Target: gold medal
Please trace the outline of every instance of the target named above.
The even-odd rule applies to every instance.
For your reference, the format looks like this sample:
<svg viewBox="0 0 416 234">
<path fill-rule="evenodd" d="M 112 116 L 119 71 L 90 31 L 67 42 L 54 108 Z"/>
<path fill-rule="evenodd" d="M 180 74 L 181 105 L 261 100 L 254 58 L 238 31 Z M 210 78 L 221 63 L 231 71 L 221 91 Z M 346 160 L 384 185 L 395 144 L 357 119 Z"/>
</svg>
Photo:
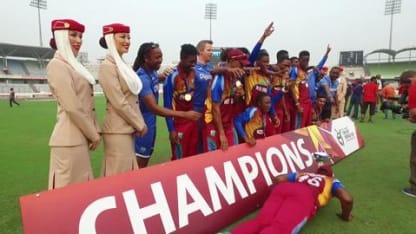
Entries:
<svg viewBox="0 0 416 234">
<path fill-rule="evenodd" d="M 191 94 L 187 93 L 187 95 L 186 93 L 184 97 L 185 101 L 189 102 L 190 100 L 191 102 L 192 97 Z"/>
</svg>

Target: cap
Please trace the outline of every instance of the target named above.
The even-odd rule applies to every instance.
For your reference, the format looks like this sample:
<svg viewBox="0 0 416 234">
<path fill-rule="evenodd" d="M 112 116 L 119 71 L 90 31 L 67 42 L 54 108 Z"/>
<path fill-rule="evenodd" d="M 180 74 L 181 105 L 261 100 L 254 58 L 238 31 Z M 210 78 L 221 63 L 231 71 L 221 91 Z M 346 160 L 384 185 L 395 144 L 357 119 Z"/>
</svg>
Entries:
<svg viewBox="0 0 416 234">
<path fill-rule="evenodd" d="M 56 31 L 57 30 L 72 30 L 77 31 L 83 33 L 85 30 L 85 26 L 74 20 L 70 19 L 56 19 L 51 22 L 51 28 L 52 32 Z M 57 49 L 55 39 L 53 38 L 51 38 L 49 44 L 53 49 Z"/>
<path fill-rule="evenodd" d="M 241 62 L 245 66 L 250 64 L 249 59 L 248 61 L 247 55 L 240 50 L 238 49 L 230 49 L 227 53 L 227 60 L 237 60 Z"/>
<path fill-rule="evenodd" d="M 327 164 L 326 164 L 319 166 L 317 170 L 317 174 L 319 174 L 327 176 L 332 177 L 334 176 L 331 166 Z"/>
<path fill-rule="evenodd" d="M 103 37 L 100 38 L 99 43 L 103 48 L 107 48 L 106 42 L 105 41 L 104 36 L 108 34 L 123 33 L 130 33 L 130 27 L 126 25 L 119 23 L 113 23 L 115 24 L 104 25 L 103 28 Z"/>
</svg>

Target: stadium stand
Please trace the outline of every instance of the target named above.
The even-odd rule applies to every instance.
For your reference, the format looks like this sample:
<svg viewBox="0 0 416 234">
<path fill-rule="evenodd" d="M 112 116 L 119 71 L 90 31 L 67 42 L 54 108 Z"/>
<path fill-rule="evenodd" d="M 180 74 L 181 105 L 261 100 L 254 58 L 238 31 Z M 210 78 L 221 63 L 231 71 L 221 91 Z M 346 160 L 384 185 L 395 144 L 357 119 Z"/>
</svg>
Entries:
<svg viewBox="0 0 416 234">
<path fill-rule="evenodd" d="M 379 74 L 383 77 L 388 78 L 394 78 L 399 77 L 402 72 L 406 70 L 416 70 L 416 61 L 411 61 L 407 62 L 399 62 L 385 63 L 381 63 L 367 64 L 367 67 L 369 71 L 369 75 L 372 75 Z"/>
<path fill-rule="evenodd" d="M 388 79 L 390 80 L 395 79 L 400 76 L 403 71 L 413 69 L 411 70 L 416 70 L 416 53 L 411 53 L 416 51 L 416 47 L 409 47 L 397 51 L 388 49 L 381 49 L 375 50 L 365 55 L 365 71 L 366 75 L 370 76 L 380 74 L 383 79 Z"/>
<path fill-rule="evenodd" d="M 55 52 L 53 49 L 49 48 L 29 46 L 0 43 L 0 98 L 8 98 L 10 88 L 14 88 L 17 98 L 50 98 L 51 96 L 49 87 L 46 78 L 46 65 L 53 56 Z M 92 64 L 86 63 L 86 67 L 97 79 L 99 64 Z M 99 84 L 94 85 L 94 90 L 96 94 L 102 94 L 102 89 Z"/>
</svg>

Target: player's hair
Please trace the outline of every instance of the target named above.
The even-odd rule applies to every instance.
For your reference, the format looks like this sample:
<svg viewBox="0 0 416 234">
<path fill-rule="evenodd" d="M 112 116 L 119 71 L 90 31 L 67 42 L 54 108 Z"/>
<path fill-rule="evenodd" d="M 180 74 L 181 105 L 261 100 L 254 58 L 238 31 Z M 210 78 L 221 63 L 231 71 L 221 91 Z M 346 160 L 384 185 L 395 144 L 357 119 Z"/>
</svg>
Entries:
<svg viewBox="0 0 416 234">
<path fill-rule="evenodd" d="M 268 94 L 264 93 L 259 93 L 256 97 L 256 105 L 259 106 L 261 101 L 262 101 L 264 97 L 269 96 Z"/>
<path fill-rule="evenodd" d="M 228 51 L 232 49 L 233 48 L 221 48 L 220 57 L 220 61 L 225 62 L 227 61 L 227 57 Z"/>
<path fill-rule="evenodd" d="M 298 57 L 294 56 L 292 57 L 290 57 L 291 62 L 295 61 L 293 60 L 298 60 Z"/>
<path fill-rule="evenodd" d="M 196 56 L 198 54 L 197 49 L 196 47 L 191 44 L 183 44 L 181 47 L 180 55 L 180 59 L 183 59 L 189 56 Z"/>
<path fill-rule="evenodd" d="M 322 94 L 318 94 L 316 98 L 317 99 L 322 98 L 326 99 L 327 98 L 326 95 Z"/>
<path fill-rule="evenodd" d="M 134 62 L 133 66 L 133 70 L 136 71 L 141 67 L 145 64 L 145 58 L 149 56 L 152 49 L 160 48 L 158 47 L 160 46 L 156 43 L 151 42 L 148 42 L 141 44 L 138 51 L 137 56 Z"/>
<path fill-rule="evenodd" d="M 408 70 L 406 71 L 405 71 L 401 74 L 399 79 L 399 83 L 404 84 L 409 84 L 411 83 L 410 78 L 412 77 L 416 77 L 416 71 L 412 70 Z"/>
<path fill-rule="evenodd" d="M 268 50 L 262 49 L 261 49 L 258 54 L 256 60 L 257 61 L 258 61 L 264 57 L 267 56 L 269 56 L 268 52 L 266 51 Z"/>
<path fill-rule="evenodd" d="M 300 51 L 299 54 L 299 58 L 305 56 L 310 56 L 310 55 L 309 51 L 303 50 L 304 51 Z"/>
<path fill-rule="evenodd" d="M 200 40 L 202 41 L 198 42 L 197 47 L 196 45 L 198 55 L 201 53 L 199 52 L 204 50 L 206 45 L 208 44 L 212 45 L 213 43 L 213 41 L 211 40 Z"/>
<path fill-rule="evenodd" d="M 276 58 L 278 63 L 282 63 L 281 62 L 287 59 L 289 59 L 289 55 L 288 51 L 284 50 L 279 50 L 276 54 Z"/>
<path fill-rule="evenodd" d="M 238 47 L 240 48 L 236 48 L 240 50 L 248 56 L 250 55 L 250 51 L 245 47 Z"/>
<path fill-rule="evenodd" d="M 341 70 L 340 69 L 340 67 L 338 66 L 333 66 L 330 71 L 334 70 L 335 69 Z"/>
</svg>

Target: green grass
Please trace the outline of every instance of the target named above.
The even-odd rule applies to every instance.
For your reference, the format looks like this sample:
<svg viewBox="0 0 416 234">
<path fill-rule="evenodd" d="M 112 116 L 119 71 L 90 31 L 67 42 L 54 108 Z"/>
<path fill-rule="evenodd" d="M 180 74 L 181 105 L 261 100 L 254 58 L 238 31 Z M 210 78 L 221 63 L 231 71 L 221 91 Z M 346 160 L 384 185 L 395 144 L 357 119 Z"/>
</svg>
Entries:
<svg viewBox="0 0 416 234">
<path fill-rule="evenodd" d="M 366 146 L 334 167 L 337 177 L 342 180 L 354 197 L 353 222 L 347 223 L 339 220 L 334 214 L 340 210 L 338 202 L 335 198 L 328 206 L 321 209 L 315 218 L 305 226 L 302 233 L 414 233 L 415 224 L 414 217 L 416 209 L 416 199 L 405 196 L 399 190 L 408 185 L 409 167 L 409 145 L 411 132 L 416 127 L 401 119 L 382 119 L 383 114 L 376 114 L 375 123 L 358 123 L 359 128 L 366 142 Z M 54 101 L 22 101 L 20 107 L 9 108 L 7 101 L 0 101 L 0 172 L 1 176 L 0 207 L 0 233 L 22 233 L 20 210 L 18 200 L 20 196 L 47 189 L 49 158 L 48 140 L 55 122 L 56 107 Z M 170 149 L 168 145 L 168 137 L 163 119 L 158 118 L 159 127 L 156 148 L 150 163 L 153 164 L 170 161 Z M 95 176 L 99 176 L 103 152 L 101 143 L 100 148 L 92 154 L 92 163 Z M 96 101 L 99 119 L 102 120 L 104 113 L 104 98 L 98 97 Z M 231 229 L 235 223 L 225 230 Z M 248 216 L 253 218 L 255 213 Z"/>
</svg>

